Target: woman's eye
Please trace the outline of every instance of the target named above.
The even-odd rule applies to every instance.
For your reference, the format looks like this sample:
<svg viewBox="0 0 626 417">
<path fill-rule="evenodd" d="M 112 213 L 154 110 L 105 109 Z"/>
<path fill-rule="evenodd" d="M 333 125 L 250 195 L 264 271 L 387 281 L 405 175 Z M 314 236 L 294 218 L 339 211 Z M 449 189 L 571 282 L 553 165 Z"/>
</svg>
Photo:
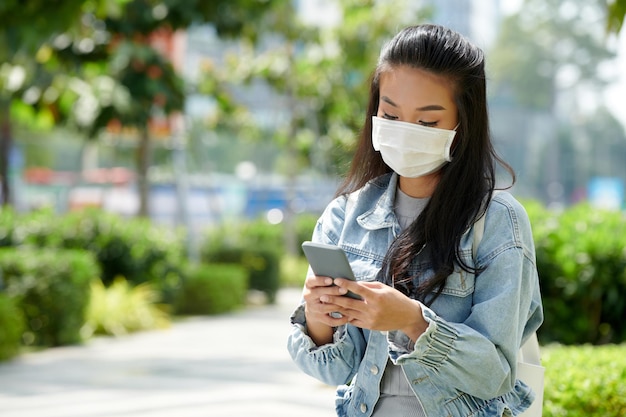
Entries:
<svg viewBox="0 0 626 417">
<path fill-rule="evenodd" d="M 436 126 L 438 122 L 437 121 L 431 122 L 430 122 L 419 120 L 418 123 L 419 124 L 426 127 L 434 127 Z"/>
<path fill-rule="evenodd" d="M 395 116 L 385 113 L 383 113 L 383 118 L 391 120 L 397 120 L 398 118 L 399 117 Z"/>
</svg>

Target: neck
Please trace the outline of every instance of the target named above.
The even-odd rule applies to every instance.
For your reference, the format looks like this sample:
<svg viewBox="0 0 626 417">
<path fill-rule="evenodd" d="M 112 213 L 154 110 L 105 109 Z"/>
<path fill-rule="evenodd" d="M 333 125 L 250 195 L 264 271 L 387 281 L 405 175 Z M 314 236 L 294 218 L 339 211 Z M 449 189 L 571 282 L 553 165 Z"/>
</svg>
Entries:
<svg viewBox="0 0 626 417">
<path fill-rule="evenodd" d="M 438 185 L 440 177 L 438 172 L 416 178 L 399 177 L 399 187 L 401 191 L 410 196 L 416 198 L 424 198 L 432 196 L 437 185 Z"/>
</svg>

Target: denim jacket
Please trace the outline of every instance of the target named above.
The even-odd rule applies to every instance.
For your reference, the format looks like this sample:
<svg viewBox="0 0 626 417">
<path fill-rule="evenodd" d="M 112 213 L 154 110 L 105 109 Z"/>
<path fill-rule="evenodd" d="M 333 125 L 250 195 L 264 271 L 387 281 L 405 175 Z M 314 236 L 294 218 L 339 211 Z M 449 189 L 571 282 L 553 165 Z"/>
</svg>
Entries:
<svg viewBox="0 0 626 417">
<path fill-rule="evenodd" d="M 535 397 L 533 391 L 516 377 L 517 353 L 521 345 L 542 323 L 543 315 L 531 228 L 525 209 L 508 193 L 501 192 L 494 195 L 486 214 L 484 235 L 478 247 L 475 260 L 472 253 L 473 233 L 471 227 L 461 240 L 461 255 L 468 265 L 480 266 L 482 273 L 475 275 L 458 268 L 448 278 L 442 293 L 429 307 L 422 305 L 423 315 L 428 324 L 427 330 L 413 343 L 400 331 L 379 332 L 346 325 L 336 328 L 332 343 L 317 347 L 307 334 L 303 304 L 298 306 L 291 318 L 292 328 L 288 341 L 288 349 L 295 362 L 303 371 L 329 385 L 337 385 L 336 410 L 338 416 L 370 416 L 379 397 L 381 379 L 388 359 L 401 366 L 427 417 L 467 417 L 516 416 L 529 407 Z M 388 247 L 401 230 L 393 210 L 397 179 L 397 174 L 387 174 L 372 181 L 358 192 L 358 198 L 346 209 L 347 198 L 341 195 L 330 203 L 316 224 L 312 240 L 342 247 L 347 255 L 358 281 L 372 281 L 376 279 Z M 418 281 L 434 275 L 426 251 L 422 251 L 413 263 Z"/>
</svg>

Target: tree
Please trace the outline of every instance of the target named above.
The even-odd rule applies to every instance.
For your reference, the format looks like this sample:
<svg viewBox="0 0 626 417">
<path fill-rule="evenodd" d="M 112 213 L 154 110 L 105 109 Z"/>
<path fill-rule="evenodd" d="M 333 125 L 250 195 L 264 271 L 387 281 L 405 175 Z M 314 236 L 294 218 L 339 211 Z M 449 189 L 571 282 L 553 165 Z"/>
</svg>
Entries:
<svg viewBox="0 0 626 417">
<path fill-rule="evenodd" d="M 509 102 L 510 111 L 493 119 L 495 137 L 510 150 L 511 158 L 517 161 L 516 169 L 522 171 L 522 178 L 535 177 L 537 189 L 532 194 L 543 193 L 549 202 L 562 203 L 566 195 L 562 193 L 562 165 L 569 166 L 559 151 L 564 140 L 572 140 L 571 136 L 563 137 L 564 132 L 571 132 L 571 116 L 582 112 L 581 97 L 598 96 L 609 80 L 604 79 L 600 70 L 603 63 L 613 58 L 615 54 L 606 46 L 604 30 L 596 22 L 603 19 L 604 11 L 602 3 L 583 0 L 525 0 L 519 12 L 504 19 L 500 34 L 489 56 L 488 64 L 493 75 L 492 94 L 496 103 Z M 506 118 L 507 123 L 499 123 Z M 539 141 L 541 145 L 533 148 Z"/>
<path fill-rule="evenodd" d="M 59 122 L 65 115 L 60 112 L 52 102 L 57 95 L 48 88 L 53 85 L 59 74 L 56 62 L 49 66 L 50 49 L 44 46 L 55 35 L 68 30 L 74 25 L 85 10 L 85 4 L 89 3 L 89 8 L 95 12 L 101 13 L 105 10 L 110 14 L 118 13 L 125 0 L 100 0 L 87 2 L 83 0 L 57 0 L 53 1 L 39 0 L 24 2 L 17 0 L 5 0 L 0 5 L 0 20 L 4 29 L 0 34 L 0 62 L 3 62 L 0 74 L 0 175 L 1 203 L 6 206 L 11 200 L 11 192 L 8 179 L 9 157 L 12 145 L 12 112 L 29 107 L 31 118 L 37 114 L 40 121 Z"/>
<path fill-rule="evenodd" d="M 65 116 L 74 125 L 94 137 L 105 128 L 114 126 L 135 128 L 139 133 L 137 159 L 140 196 L 140 214 L 146 215 L 148 211 L 148 188 L 147 171 L 150 164 L 150 148 L 149 123 L 157 115 L 165 117 L 182 109 L 184 101 L 184 84 L 167 57 L 157 51 L 152 41 L 155 36 L 168 36 L 195 23 L 214 22 L 220 35 L 227 36 L 242 33 L 253 39 L 257 33 L 255 17 L 261 16 L 266 8 L 284 0 L 222 0 L 209 2 L 198 0 L 110 0 L 88 1 L 75 0 L 71 2 L 31 2 L 21 11 L 21 2 L 13 1 L 0 6 L 0 20 L 10 20 L 17 13 L 17 22 L 38 21 L 56 23 L 42 32 L 31 43 L 47 67 L 66 72 L 65 76 L 47 80 L 48 88 L 56 82 L 70 88 L 55 88 L 58 92 L 49 103 L 43 95 L 29 103 L 33 108 L 42 107 L 52 108 L 56 116 Z M 21 49 L 31 32 L 32 25 L 19 26 L 23 36 L 14 43 Z M 56 7 L 64 14 L 67 8 L 73 12 L 60 15 L 64 18 L 55 19 L 56 13 L 47 13 Z M 54 121 L 58 123 L 62 117 L 55 117 Z"/>
<path fill-rule="evenodd" d="M 238 86 L 259 82 L 271 89 L 275 98 L 273 106 L 280 106 L 285 121 L 271 128 L 270 136 L 283 150 L 284 174 L 287 179 L 287 209 L 285 214 L 286 246 L 293 254 L 297 250 L 292 223 L 293 214 L 291 204 L 294 195 L 295 181 L 303 167 L 310 166 L 319 151 L 324 153 L 317 158 L 331 161 L 327 166 L 330 174 L 342 174 L 350 157 L 358 131 L 362 124 L 368 96 L 367 82 L 374 68 L 383 42 L 390 39 L 402 25 L 414 24 L 426 16 L 408 1 L 343 0 L 335 3 L 337 22 L 329 22 L 332 14 L 328 9 L 324 19 L 317 21 L 306 21 L 307 16 L 293 9 L 291 4 L 281 4 L 267 12 L 264 18 L 273 25 L 264 25 L 268 30 L 262 35 L 257 49 L 248 37 L 242 36 L 236 48 L 225 58 L 226 66 L 208 65 L 199 90 L 216 97 L 221 112 L 213 118 L 212 128 L 228 128 L 235 131 L 249 133 L 251 126 L 259 126 L 259 122 L 252 114 L 241 111 L 242 102 L 236 100 Z"/>
<path fill-rule="evenodd" d="M 571 92 L 578 88 L 598 89 L 606 85 L 607 81 L 601 78 L 599 68 L 601 63 L 614 57 L 614 53 L 607 48 L 604 38 L 604 32 L 594 24 L 603 14 L 601 3 L 584 0 L 526 0 L 519 12 L 504 19 L 496 44 L 491 52 L 490 67 L 493 72 L 496 88 L 502 89 L 510 86 L 517 102 L 523 106 L 541 111 L 554 112 L 555 101 L 563 91 Z"/>
</svg>

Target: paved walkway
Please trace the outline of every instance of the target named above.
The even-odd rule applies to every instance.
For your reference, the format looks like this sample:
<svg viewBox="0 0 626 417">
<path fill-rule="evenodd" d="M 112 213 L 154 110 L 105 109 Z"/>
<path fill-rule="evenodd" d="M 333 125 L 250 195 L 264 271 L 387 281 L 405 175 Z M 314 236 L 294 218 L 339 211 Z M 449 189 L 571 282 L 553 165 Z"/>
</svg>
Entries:
<svg viewBox="0 0 626 417">
<path fill-rule="evenodd" d="M 334 390 L 301 373 L 293 364 L 286 350 L 286 336 L 289 330 L 288 316 L 300 297 L 298 290 L 282 290 L 275 306 L 252 307 L 244 311 L 221 316 L 186 319 L 165 330 L 138 333 L 120 338 L 96 338 L 85 345 L 50 349 L 41 352 L 25 354 L 10 362 L 0 364 L 0 417 L 293 417 L 334 416 Z"/>
</svg>

